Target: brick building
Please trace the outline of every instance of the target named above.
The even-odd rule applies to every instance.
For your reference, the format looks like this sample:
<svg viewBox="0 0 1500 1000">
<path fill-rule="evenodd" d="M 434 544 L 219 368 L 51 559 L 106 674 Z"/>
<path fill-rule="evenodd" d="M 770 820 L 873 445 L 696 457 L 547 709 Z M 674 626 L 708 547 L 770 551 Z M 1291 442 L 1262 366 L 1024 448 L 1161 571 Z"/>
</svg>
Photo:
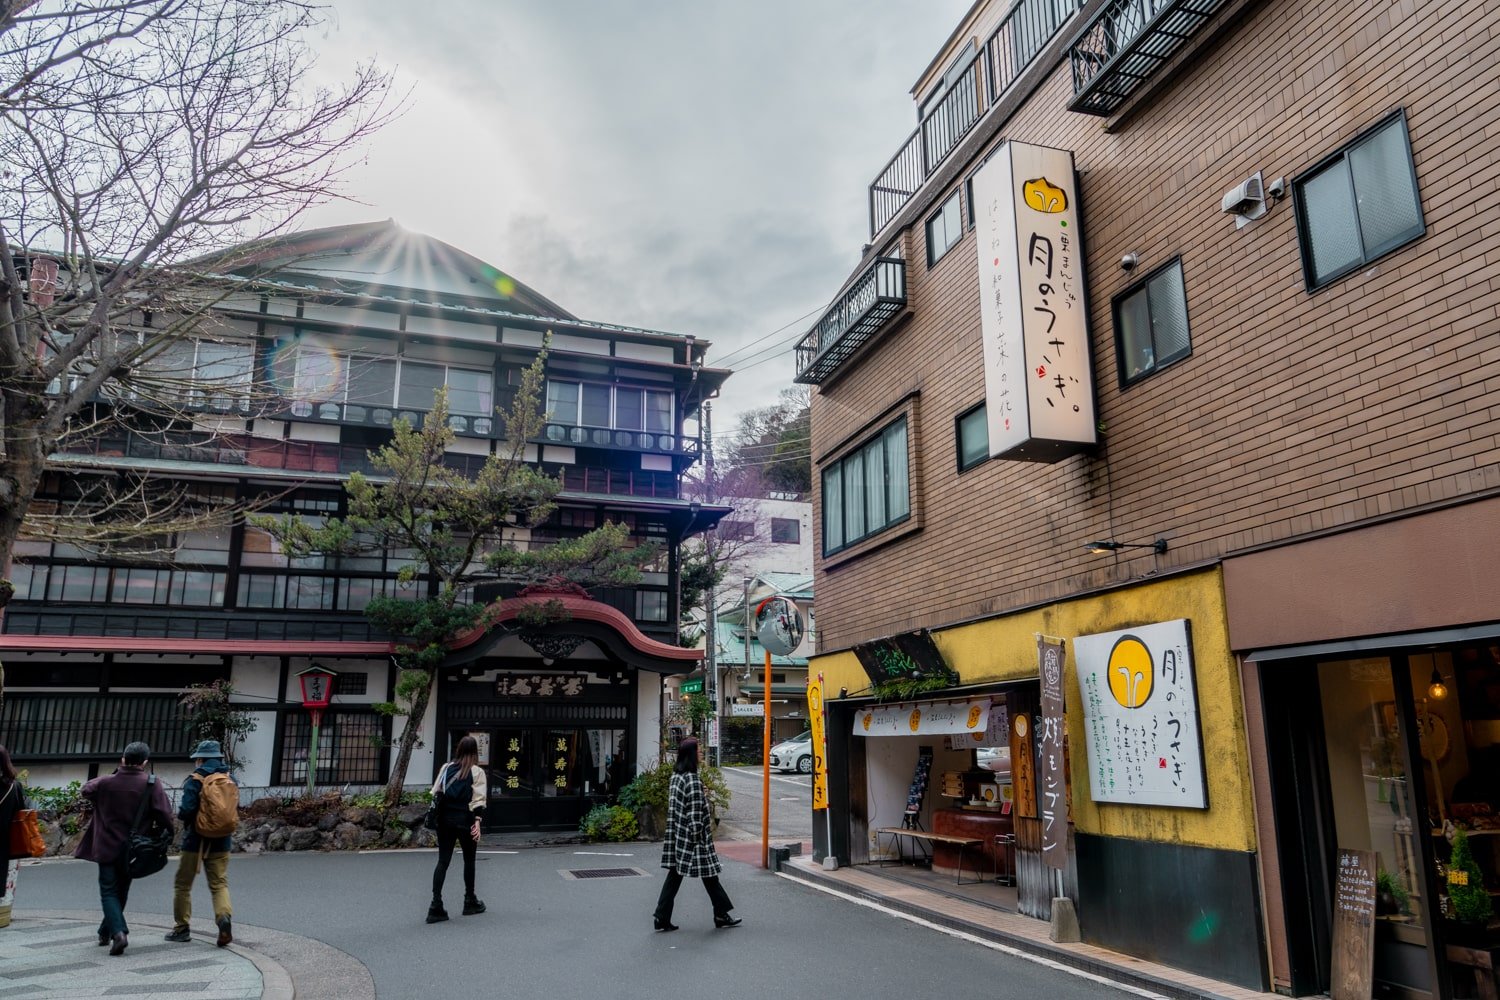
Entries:
<svg viewBox="0 0 1500 1000">
<path fill-rule="evenodd" d="M 1247 985 L 1304 995 L 1330 988 L 1338 857 L 1376 873 L 1401 901 L 1376 907 L 1373 971 L 1377 992 L 1438 996 L 1464 990 L 1479 960 L 1445 925 L 1451 829 L 1469 826 L 1486 883 L 1500 889 L 1500 862 L 1485 837 L 1500 811 L 1492 758 L 1500 752 L 1500 579 L 1489 566 L 1500 539 L 1500 344 L 1500 111 L 1488 95 L 1500 76 L 1500 12 L 1480 2 L 1320 4 L 1199 0 L 979 0 L 912 88 L 919 126 L 870 186 L 871 239 L 861 262 L 798 347 L 798 380 L 812 385 L 820 649 L 810 668 L 828 677 L 833 817 L 831 852 L 849 864 L 891 853 L 875 830 L 896 825 L 921 746 L 972 795 L 977 735 L 927 726 L 937 707 L 968 701 L 1012 752 L 1014 813 L 995 827 L 1015 836 L 1016 908 L 1046 918 L 1058 894 L 1075 900 L 1085 940 Z M 924 688 L 906 734 L 880 737 L 883 669 L 895 654 Z M 1061 727 L 1049 731 L 1036 637 L 1063 640 Z M 916 816 L 931 829 L 964 822 L 927 793 Z M 1166 721 L 1191 735 L 1164 747 L 1154 733 Z M 1049 810 L 1046 782 L 1067 793 Z"/>
<path fill-rule="evenodd" d="M 568 596 L 566 620 L 528 625 L 506 599 L 491 627 L 455 644 L 439 675 L 407 780 L 425 787 L 462 734 L 477 736 L 492 796 L 486 822 L 495 827 L 567 827 L 658 756 L 664 677 L 692 671 L 702 654 L 678 646 L 678 546 L 730 511 L 682 496 L 681 474 L 698 460 L 697 408 L 729 374 L 704 365 L 709 344 L 701 339 L 580 319 L 497 268 L 457 249 L 387 222 L 312 231 L 236 249 L 212 310 L 160 353 L 184 379 L 180 400 L 165 414 L 114 393 L 93 404 L 132 411 L 99 435 L 72 440 L 55 456 L 37 511 L 89 477 L 143 474 L 179 485 L 190 498 L 271 501 L 265 511 L 313 520 L 346 513 L 345 485 L 351 472 L 371 473 L 369 452 L 390 440 L 395 421 L 418 424 L 446 385 L 455 440 L 444 461 L 470 474 L 506 446 L 504 422 L 522 373 L 546 343 L 546 423 L 521 456 L 562 482 L 554 514 L 541 525 L 515 527 L 506 540 L 517 547 L 550 546 L 611 521 L 629 525 L 631 544 L 657 543 L 661 552 L 637 585 Z M 163 778 L 174 783 L 192 767 L 177 695 L 188 685 L 227 679 L 257 727 L 237 750 L 243 787 L 295 789 L 307 782 L 311 728 L 296 676 L 316 664 L 338 674 L 316 754 L 317 784 L 369 787 L 389 780 L 393 721 L 374 705 L 395 700 L 391 637 L 378 633 L 362 612 L 373 595 L 401 597 L 436 591 L 433 579 L 398 580 L 412 554 L 395 550 L 291 559 L 266 531 L 241 521 L 219 528 L 189 531 L 122 553 L 33 540 L 19 542 L 0 644 L 7 672 L 0 738 L 36 784 L 61 784 L 106 770 L 131 739 L 146 739 Z M 514 597 L 518 585 L 498 581 L 479 586 L 472 598 Z M 136 317 L 146 338 L 168 318 Z"/>
</svg>

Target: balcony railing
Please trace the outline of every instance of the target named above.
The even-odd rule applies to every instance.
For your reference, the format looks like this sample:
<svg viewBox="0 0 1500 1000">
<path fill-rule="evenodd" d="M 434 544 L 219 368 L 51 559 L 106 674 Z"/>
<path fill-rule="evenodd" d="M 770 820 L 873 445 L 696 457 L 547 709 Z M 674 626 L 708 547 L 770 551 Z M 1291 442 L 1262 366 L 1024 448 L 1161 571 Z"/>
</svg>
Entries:
<svg viewBox="0 0 1500 1000">
<path fill-rule="evenodd" d="M 878 258 L 798 342 L 796 349 L 796 382 L 819 385 L 860 347 L 874 337 L 878 331 L 906 306 L 906 263 L 902 258 Z"/>
<path fill-rule="evenodd" d="M 544 426 L 541 436 L 537 440 L 544 443 L 581 447 L 609 448 L 648 452 L 681 454 L 697 456 L 700 442 L 695 438 L 682 437 L 671 433 L 584 426 L 558 423 L 550 423 Z"/>
<path fill-rule="evenodd" d="M 901 210 L 984 114 L 999 101 L 1022 71 L 1082 5 L 1085 0 L 1021 0 L 990 37 L 970 68 L 955 80 L 869 187 L 871 236 L 872 240 Z"/>
<path fill-rule="evenodd" d="M 1103 116 L 1113 114 L 1140 85 L 1172 58 L 1224 4 L 1226 0 L 1114 0 L 1099 11 L 1069 51 L 1075 94 L 1069 110 Z"/>
<path fill-rule="evenodd" d="M 368 475 L 375 472 L 364 446 L 209 434 L 142 435 L 124 431 L 68 445 L 67 453 L 312 472 L 347 474 L 357 471 Z M 565 490 L 572 491 L 660 499 L 677 497 L 677 477 L 672 473 L 590 466 L 568 465 L 554 468 L 554 474 L 560 475 Z M 444 456 L 444 465 L 471 477 L 479 472 L 487 456 L 450 453 Z"/>
</svg>

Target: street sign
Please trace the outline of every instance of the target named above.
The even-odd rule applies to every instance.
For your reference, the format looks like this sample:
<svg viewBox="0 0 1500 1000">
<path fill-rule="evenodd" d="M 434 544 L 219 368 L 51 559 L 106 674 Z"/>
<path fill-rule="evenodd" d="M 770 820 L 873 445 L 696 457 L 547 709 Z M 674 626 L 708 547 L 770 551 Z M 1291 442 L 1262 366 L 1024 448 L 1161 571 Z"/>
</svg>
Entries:
<svg viewBox="0 0 1500 1000">
<path fill-rule="evenodd" d="M 684 694 L 699 693 L 704 691 L 705 682 L 703 678 L 690 678 L 682 681 L 679 686 L 679 691 Z"/>
<path fill-rule="evenodd" d="M 717 748 L 720 744 L 720 721 L 717 716 L 713 716 L 709 721 L 709 748 Z"/>
<path fill-rule="evenodd" d="M 730 707 L 730 715 L 734 717 L 759 717 L 765 715 L 765 708 L 764 703 L 753 703 L 751 704 L 732 704 Z"/>
</svg>

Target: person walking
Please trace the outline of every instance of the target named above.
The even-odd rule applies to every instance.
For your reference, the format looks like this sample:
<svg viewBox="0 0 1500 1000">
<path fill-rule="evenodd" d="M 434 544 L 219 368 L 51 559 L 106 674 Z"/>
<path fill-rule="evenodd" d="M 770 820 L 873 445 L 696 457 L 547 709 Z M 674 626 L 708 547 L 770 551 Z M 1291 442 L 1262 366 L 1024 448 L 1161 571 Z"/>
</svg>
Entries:
<svg viewBox="0 0 1500 1000">
<path fill-rule="evenodd" d="M 90 819 L 75 853 L 76 858 L 96 862 L 103 918 L 98 930 L 98 945 L 110 945 L 110 956 L 122 955 L 128 945 L 128 927 L 124 915 L 132 880 L 127 867 L 127 846 L 138 810 L 145 800 L 144 830 L 156 827 L 170 831 L 174 827 L 171 807 L 162 783 L 146 771 L 150 750 L 145 742 L 135 741 L 125 747 L 120 764 L 113 774 L 90 779 L 82 788 L 80 795 L 91 811 Z"/>
<path fill-rule="evenodd" d="M 466 735 L 458 741 L 453 760 L 444 765 L 431 789 L 437 821 L 438 857 L 432 880 L 432 899 L 426 919 L 428 924 L 448 920 L 442 897 L 443 886 L 456 843 L 463 851 L 465 894 L 462 915 L 473 915 L 485 912 L 486 906 L 475 895 L 475 859 L 481 824 L 487 801 L 486 771 L 478 765 L 478 744 L 473 736 Z"/>
<path fill-rule="evenodd" d="M 28 807 L 22 786 L 7 749 L 0 744 L 0 835 L 0 873 L 0 929 L 10 925 L 19 864 L 19 859 L 9 855 L 11 826 L 18 812 Z"/>
<path fill-rule="evenodd" d="M 684 877 L 701 878 L 712 904 L 715 928 L 735 927 L 744 921 L 730 915 L 733 905 L 718 878 L 722 869 L 712 838 L 709 806 L 698 771 L 698 744 L 696 739 L 688 738 L 679 743 L 677 760 L 671 779 L 666 829 L 661 866 L 668 870 L 654 913 L 654 926 L 657 931 L 674 931 L 679 928 L 671 922 L 674 900 Z"/>
<path fill-rule="evenodd" d="M 165 935 L 167 942 L 190 942 L 191 899 L 193 884 L 199 869 L 203 869 L 210 891 L 217 932 L 216 945 L 222 949 L 232 942 L 232 915 L 227 875 L 232 839 L 238 820 L 239 791 L 231 776 L 218 741 L 204 739 L 191 753 L 195 768 L 184 783 L 177 814 L 185 830 L 174 885 L 173 910 L 174 928 Z"/>
</svg>

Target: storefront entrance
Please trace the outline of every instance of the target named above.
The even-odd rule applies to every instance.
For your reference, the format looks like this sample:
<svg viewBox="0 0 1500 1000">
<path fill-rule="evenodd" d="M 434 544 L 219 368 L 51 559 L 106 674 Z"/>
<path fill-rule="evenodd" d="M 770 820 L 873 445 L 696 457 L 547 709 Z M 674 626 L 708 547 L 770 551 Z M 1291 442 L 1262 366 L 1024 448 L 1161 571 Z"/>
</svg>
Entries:
<svg viewBox="0 0 1500 1000">
<path fill-rule="evenodd" d="M 575 829 L 591 807 L 606 801 L 630 776 L 629 733 L 633 731 L 634 682 L 622 675 L 568 674 L 540 675 L 491 671 L 447 686 L 441 709 L 446 740 L 443 759 L 451 757 L 453 747 L 463 735 L 473 735 L 480 744 L 480 763 L 486 770 L 489 797 L 485 829 Z"/>
<path fill-rule="evenodd" d="M 1479 915 L 1500 885 L 1500 768 L 1500 646 L 1472 643 L 1393 650 L 1383 655 L 1261 664 L 1267 747 L 1288 929 L 1293 994 L 1325 993 L 1339 973 L 1332 927 L 1335 854 L 1340 850 L 1373 851 L 1377 868 L 1372 995 L 1379 997 L 1491 996 L 1477 980 L 1494 975 L 1485 967 L 1500 948 L 1500 924 Z M 1473 857 L 1473 865 L 1462 864 L 1461 852 Z"/>
</svg>

